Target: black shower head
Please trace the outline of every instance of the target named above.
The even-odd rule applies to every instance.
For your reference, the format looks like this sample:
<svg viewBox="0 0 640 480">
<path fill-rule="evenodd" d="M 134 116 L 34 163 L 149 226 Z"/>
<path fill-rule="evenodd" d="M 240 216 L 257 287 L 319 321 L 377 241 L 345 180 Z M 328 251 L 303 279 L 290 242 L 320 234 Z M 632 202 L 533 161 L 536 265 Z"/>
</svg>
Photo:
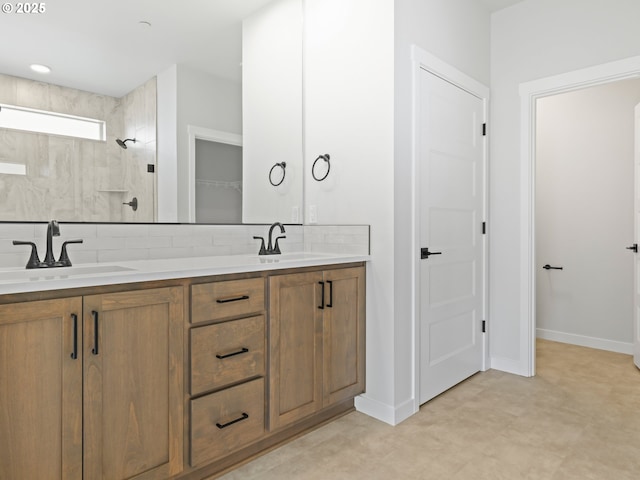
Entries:
<svg viewBox="0 0 640 480">
<path fill-rule="evenodd" d="M 134 143 L 136 143 L 136 139 L 135 138 L 131 139 L 125 139 L 124 141 L 118 138 L 117 140 L 116 138 L 116 142 L 121 148 L 126 149 L 127 149 L 127 147 L 126 142 L 131 141 Z"/>
</svg>

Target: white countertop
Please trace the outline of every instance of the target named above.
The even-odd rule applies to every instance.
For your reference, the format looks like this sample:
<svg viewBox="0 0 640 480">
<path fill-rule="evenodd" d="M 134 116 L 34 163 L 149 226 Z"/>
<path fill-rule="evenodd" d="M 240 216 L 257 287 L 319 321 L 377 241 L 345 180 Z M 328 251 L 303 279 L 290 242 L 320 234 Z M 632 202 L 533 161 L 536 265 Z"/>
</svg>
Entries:
<svg viewBox="0 0 640 480">
<path fill-rule="evenodd" d="M 96 286 L 215 275 L 337 264 L 368 261 L 370 256 L 364 255 L 309 253 L 298 253 L 264 256 L 252 255 L 237 255 L 130 261 L 110 263 L 84 264 L 71 267 L 27 270 L 23 268 L 4 269 L 0 271 L 0 295 Z"/>
</svg>

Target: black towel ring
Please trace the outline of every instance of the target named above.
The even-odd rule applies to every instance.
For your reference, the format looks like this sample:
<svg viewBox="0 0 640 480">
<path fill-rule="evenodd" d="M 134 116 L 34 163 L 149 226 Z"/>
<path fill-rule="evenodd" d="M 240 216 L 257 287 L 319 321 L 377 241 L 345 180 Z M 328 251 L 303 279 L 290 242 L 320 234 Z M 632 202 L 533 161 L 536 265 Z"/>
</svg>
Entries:
<svg viewBox="0 0 640 480">
<path fill-rule="evenodd" d="M 278 186 L 282 184 L 285 178 L 286 174 L 286 162 L 281 162 L 273 165 L 270 170 L 269 175 L 269 179 L 270 183 L 274 186 Z M 273 172 L 276 167 L 281 167 L 282 169 L 282 176 L 281 180 L 277 183 L 274 183 L 272 176 Z"/>
<path fill-rule="evenodd" d="M 329 174 L 330 170 L 330 155 L 328 154 L 322 154 L 317 157 L 312 166 L 312 175 L 315 180 L 319 182 L 325 180 Z M 324 176 L 320 178 L 316 177 L 315 170 L 317 162 L 321 159 L 325 161 L 327 165 L 327 170 Z"/>
</svg>

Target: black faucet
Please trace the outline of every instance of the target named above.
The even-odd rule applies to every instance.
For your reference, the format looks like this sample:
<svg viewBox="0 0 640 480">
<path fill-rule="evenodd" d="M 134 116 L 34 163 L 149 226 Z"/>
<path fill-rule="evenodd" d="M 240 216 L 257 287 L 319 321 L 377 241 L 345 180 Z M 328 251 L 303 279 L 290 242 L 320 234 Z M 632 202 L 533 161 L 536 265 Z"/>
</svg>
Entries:
<svg viewBox="0 0 640 480">
<path fill-rule="evenodd" d="M 268 237 L 268 244 L 265 249 L 265 242 L 263 237 L 255 236 L 252 238 L 261 240 L 261 244 L 259 252 L 259 255 L 266 255 L 281 254 L 280 248 L 277 240 L 286 238 L 286 236 L 278 236 L 275 240 L 275 242 L 272 241 L 273 230 L 277 225 L 280 229 L 280 233 L 285 233 L 285 228 L 280 222 L 276 222 L 270 226 Z"/>
<path fill-rule="evenodd" d="M 63 242 L 60 256 L 58 261 L 56 261 L 53 252 L 53 236 L 60 236 L 60 229 L 57 220 L 53 220 L 48 223 L 47 231 L 46 244 L 47 248 L 44 261 L 40 261 L 35 243 L 26 241 L 13 241 L 14 245 L 31 245 L 31 254 L 26 266 L 27 269 L 61 267 L 73 266 L 67 254 L 67 244 L 83 243 L 83 240 L 70 240 Z"/>
<path fill-rule="evenodd" d="M 51 220 L 48 224 L 47 228 L 46 237 L 46 252 L 44 262 L 47 266 L 54 266 L 55 262 L 55 258 L 53 252 L 53 236 L 60 236 L 60 230 L 58 222 L 55 220 Z"/>
</svg>

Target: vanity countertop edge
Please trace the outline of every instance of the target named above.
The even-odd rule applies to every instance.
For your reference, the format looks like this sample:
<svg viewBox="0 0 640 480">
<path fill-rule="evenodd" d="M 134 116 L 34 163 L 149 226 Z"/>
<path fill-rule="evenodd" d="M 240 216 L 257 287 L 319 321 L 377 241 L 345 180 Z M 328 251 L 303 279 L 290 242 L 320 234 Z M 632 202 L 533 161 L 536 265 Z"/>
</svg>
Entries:
<svg viewBox="0 0 640 480">
<path fill-rule="evenodd" d="M 299 252 L 295 253 L 269 256 L 249 255 L 232 255 L 127 261 L 87 264 L 43 270 L 27 270 L 23 268 L 9 268 L 0 270 L 0 295 L 26 293 L 99 286 L 217 275 L 245 273 L 370 261 L 370 255 Z M 92 270 L 100 272 L 93 274 Z"/>
</svg>

